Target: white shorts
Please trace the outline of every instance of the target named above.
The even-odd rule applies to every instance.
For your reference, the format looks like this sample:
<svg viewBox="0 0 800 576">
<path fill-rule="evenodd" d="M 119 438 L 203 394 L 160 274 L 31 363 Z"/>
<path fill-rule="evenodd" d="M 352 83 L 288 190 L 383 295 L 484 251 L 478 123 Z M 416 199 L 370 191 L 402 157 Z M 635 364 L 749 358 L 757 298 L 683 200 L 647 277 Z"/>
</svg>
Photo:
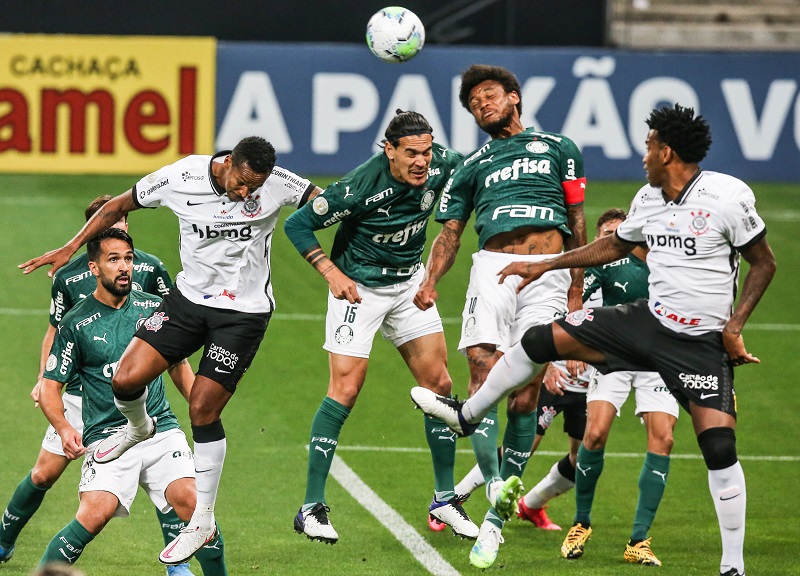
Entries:
<svg viewBox="0 0 800 576">
<path fill-rule="evenodd" d="M 679 405 L 657 372 L 644 372 L 620 371 L 606 374 L 597 373 L 596 378 L 590 383 L 587 395 L 587 403 L 600 400 L 608 402 L 615 406 L 618 416 L 623 405 L 627 399 L 631 390 L 634 389 L 636 402 L 635 413 L 636 417 L 649 412 L 659 412 L 666 413 L 678 418 L 679 414 Z"/>
<path fill-rule="evenodd" d="M 129 515 L 131 506 L 139 486 L 143 488 L 157 508 L 162 512 L 168 512 L 171 508 L 165 497 L 165 490 L 173 481 L 183 478 L 195 478 L 195 473 L 193 456 L 183 432 L 178 428 L 158 433 L 152 438 L 144 441 L 128 450 L 118 459 L 108 463 L 98 464 L 93 461 L 93 453 L 99 442 L 95 442 L 88 448 L 81 470 L 79 492 L 105 491 L 113 494 L 120 500 L 114 517 L 125 517 Z"/>
<path fill-rule="evenodd" d="M 458 348 L 463 354 L 468 347 L 483 344 L 492 344 L 504 352 L 519 341 L 526 330 L 532 326 L 549 323 L 567 312 L 567 293 L 571 280 L 569 270 L 555 270 L 547 273 L 517 294 L 515 289 L 522 279 L 518 276 L 507 277 L 501 285 L 497 273 L 512 262 L 536 262 L 551 258 L 553 254 L 521 256 L 482 250 L 474 254 L 465 306 L 462 315 L 462 332 Z"/>
<path fill-rule="evenodd" d="M 329 291 L 326 324 L 326 340 L 323 349 L 336 354 L 365 358 L 369 358 L 374 336 L 379 328 L 383 337 L 397 347 L 407 342 L 429 334 L 443 332 L 442 322 L 436 307 L 423 311 L 416 307 L 413 301 L 424 275 L 424 267 L 420 266 L 410 279 L 402 283 L 381 287 L 367 287 L 357 284 L 357 290 L 363 301 L 359 304 L 351 304 L 346 300 L 338 300 Z"/>
<path fill-rule="evenodd" d="M 64 406 L 64 416 L 68 423 L 78 432 L 82 434 L 83 430 L 82 409 L 82 397 L 66 393 L 62 395 L 62 399 Z M 63 450 L 63 445 L 60 437 L 52 425 L 49 425 L 42 442 L 42 448 L 48 452 L 60 456 L 65 457 Z"/>
</svg>

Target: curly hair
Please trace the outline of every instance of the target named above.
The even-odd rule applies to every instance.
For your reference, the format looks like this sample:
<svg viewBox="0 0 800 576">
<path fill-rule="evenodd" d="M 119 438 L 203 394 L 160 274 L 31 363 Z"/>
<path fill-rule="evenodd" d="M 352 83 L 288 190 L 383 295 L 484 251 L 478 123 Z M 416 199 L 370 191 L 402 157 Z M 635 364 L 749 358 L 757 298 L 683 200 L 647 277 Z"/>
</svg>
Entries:
<svg viewBox="0 0 800 576">
<path fill-rule="evenodd" d="M 233 149 L 231 155 L 232 164 L 237 166 L 246 163 L 253 172 L 257 174 L 270 174 L 276 162 L 276 153 L 274 147 L 263 138 L 256 136 L 251 136 L 242 139 Z"/>
<path fill-rule="evenodd" d="M 522 114 L 522 105 L 521 98 L 522 92 L 520 84 L 516 76 L 504 67 L 478 64 L 473 64 L 461 75 L 461 85 L 459 95 L 459 99 L 462 105 L 466 110 L 470 111 L 469 104 L 469 96 L 472 89 L 479 84 L 485 81 L 490 80 L 496 81 L 502 85 L 506 93 L 515 92 L 520 96 L 520 100 L 516 106 L 518 113 Z"/>
<path fill-rule="evenodd" d="M 690 164 L 698 163 L 705 158 L 712 143 L 709 125 L 701 115 L 695 116 L 694 108 L 685 108 L 676 103 L 674 108 L 664 107 L 652 111 L 646 122 L 650 129 L 656 131 L 658 140 L 671 147 L 683 162 Z"/>
</svg>

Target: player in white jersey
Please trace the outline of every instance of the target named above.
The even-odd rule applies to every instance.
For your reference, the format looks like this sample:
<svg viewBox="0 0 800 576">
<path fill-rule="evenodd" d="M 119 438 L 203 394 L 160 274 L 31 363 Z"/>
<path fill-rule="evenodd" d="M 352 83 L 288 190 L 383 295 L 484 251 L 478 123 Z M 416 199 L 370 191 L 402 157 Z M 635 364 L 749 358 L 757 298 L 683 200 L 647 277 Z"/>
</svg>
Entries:
<svg viewBox="0 0 800 576">
<path fill-rule="evenodd" d="M 528 382 L 541 363 L 562 357 L 585 360 L 605 372 L 624 370 L 657 370 L 677 400 L 689 412 L 708 471 L 709 487 L 716 509 L 722 540 L 721 576 L 745 576 L 743 554 L 746 498 L 745 477 L 736 453 L 735 428 L 737 407 L 733 384 L 733 367 L 761 361 L 746 350 L 741 332 L 776 271 L 775 258 L 766 239 L 766 226 L 756 211 L 754 193 L 744 182 L 728 175 L 701 170 L 698 163 L 706 156 L 711 141 L 709 125 L 693 109 L 677 105 L 654 110 L 648 119 L 647 150 L 643 158 L 648 183 L 634 198 L 628 216 L 613 235 L 541 263 L 514 262 L 499 274 L 500 281 L 511 275 L 521 276 L 521 288 L 548 270 L 609 263 L 627 254 L 640 242 L 649 246 L 649 299 L 621 306 L 573 313 L 548 325 L 532 327 L 491 372 L 479 393 L 455 407 L 450 399 L 434 398 L 415 387 L 411 394 L 425 411 L 459 428 L 473 426 L 508 393 Z M 750 264 L 740 296 L 734 308 L 740 254 Z"/>
<path fill-rule="evenodd" d="M 226 449 L 225 433 L 220 418 L 223 409 L 256 354 L 275 305 L 271 290 L 270 245 L 280 209 L 285 206 L 299 207 L 322 191 L 309 182 L 275 165 L 275 150 L 263 137 L 247 137 L 232 149 L 212 156 L 190 155 L 145 177 L 129 190 L 111 200 L 63 247 L 20 265 L 26 274 L 43 265 L 52 264 L 51 276 L 81 245 L 131 211 L 145 207 L 169 207 L 179 219 L 182 272 L 177 277 L 177 289 L 170 292 L 147 325 L 141 327 L 123 355 L 112 382 L 117 405 L 128 420 L 127 429 L 100 442 L 94 458 L 99 464 L 119 458 L 128 449 L 151 435 L 155 425 L 145 409 L 146 385 L 175 362 L 204 348 L 189 400 L 197 481 L 197 506 L 190 522 L 158 558 L 165 564 L 182 563 L 212 538 L 215 530 L 214 506 Z"/>
</svg>

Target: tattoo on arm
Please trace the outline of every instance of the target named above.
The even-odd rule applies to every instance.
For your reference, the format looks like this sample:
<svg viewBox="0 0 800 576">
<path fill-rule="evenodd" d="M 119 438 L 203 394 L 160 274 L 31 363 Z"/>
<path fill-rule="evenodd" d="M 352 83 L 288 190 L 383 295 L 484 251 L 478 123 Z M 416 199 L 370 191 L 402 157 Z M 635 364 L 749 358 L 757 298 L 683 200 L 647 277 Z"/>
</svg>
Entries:
<svg viewBox="0 0 800 576">
<path fill-rule="evenodd" d="M 324 276 L 336 266 L 328 257 L 318 244 L 311 247 L 302 253 L 302 255 L 320 274 Z"/>
<path fill-rule="evenodd" d="M 426 268 L 426 276 L 432 279 L 436 283 L 447 273 L 454 263 L 457 253 L 460 247 L 460 238 L 463 232 L 466 222 L 452 220 L 446 222 L 432 244 L 431 249 Z"/>
</svg>

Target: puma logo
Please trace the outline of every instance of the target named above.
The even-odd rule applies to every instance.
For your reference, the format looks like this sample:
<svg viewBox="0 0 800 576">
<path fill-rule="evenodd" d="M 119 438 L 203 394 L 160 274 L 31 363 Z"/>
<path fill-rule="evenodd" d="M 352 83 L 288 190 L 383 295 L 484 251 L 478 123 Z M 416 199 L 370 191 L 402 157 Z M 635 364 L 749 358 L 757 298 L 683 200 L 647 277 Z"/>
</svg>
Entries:
<svg viewBox="0 0 800 576">
<path fill-rule="evenodd" d="M 479 162 L 479 164 L 488 162 L 492 162 L 493 158 L 493 155 L 490 155 L 489 157 L 482 159 Z"/>
<path fill-rule="evenodd" d="M 579 471 L 586 477 L 589 470 L 591 470 L 591 467 L 586 468 L 584 469 L 581 465 L 580 463 L 576 463 L 576 469 Z"/>
<path fill-rule="evenodd" d="M 510 458 L 507 458 L 506 461 L 511 464 L 516 465 L 521 474 L 523 466 L 526 463 L 522 462 L 518 462 Z"/>
<path fill-rule="evenodd" d="M 2 522 L 2 526 L 4 530 L 8 527 L 9 527 L 11 523 L 9 522 L 7 523 L 3 517 Z"/>
<path fill-rule="evenodd" d="M 480 428 L 475 430 L 474 434 L 478 434 L 482 435 L 486 438 L 488 439 L 487 428 Z"/>
<path fill-rule="evenodd" d="M 107 344 L 108 344 L 106 338 L 107 333 L 104 333 L 102 337 L 97 336 L 93 336 L 93 340 L 96 341 L 102 341 Z"/>
<path fill-rule="evenodd" d="M 350 193 L 350 186 L 346 186 L 345 195 L 343 199 L 345 199 L 350 196 L 352 196 L 355 194 Z"/>
<path fill-rule="evenodd" d="M 627 292 L 626 288 L 629 283 L 630 282 L 625 282 L 624 284 L 618 283 L 620 282 L 615 282 L 614 285 L 619 287 L 625 292 Z"/>
<path fill-rule="evenodd" d="M 65 557 L 70 564 L 74 563 L 74 562 L 77 557 L 77 555 L 73 556 L 70 556 L 65 553 L 63 548 L 59 548 L 60 553 Z"/>
<path fill-rule="evenodd" d="M 387 218 L 390 217 L 389 213 L 389 209 L 392 207 L 390 206 L 386 208 L 378 208 L 377 211 L 378 212 L 384 213 L 387 217 Z"/>
<path fill-rule="evenodd" d="M 452 435 L 441 435 L 436 439 L 443 440 L 450 440 L 450 441 L 455 443 L 457 435 L 454 433 L 450 434 Z"/>
<path fill-rule="evenodd" d="M 663 482 L 666 483 L 666 479 L 667 473 L 665 472 L 661 472 L 656 470 L 652 470 L 653 473 L 662 478 Z"/>
<path fill-rule="evenodd" d="M 315 450 L 322 452 L 326 458 L 327 459 L 328 458 L 328 454 L 332 448 L 324 449 L 322 449 L 319 445 L 315 445 Z"/>
</svg>

